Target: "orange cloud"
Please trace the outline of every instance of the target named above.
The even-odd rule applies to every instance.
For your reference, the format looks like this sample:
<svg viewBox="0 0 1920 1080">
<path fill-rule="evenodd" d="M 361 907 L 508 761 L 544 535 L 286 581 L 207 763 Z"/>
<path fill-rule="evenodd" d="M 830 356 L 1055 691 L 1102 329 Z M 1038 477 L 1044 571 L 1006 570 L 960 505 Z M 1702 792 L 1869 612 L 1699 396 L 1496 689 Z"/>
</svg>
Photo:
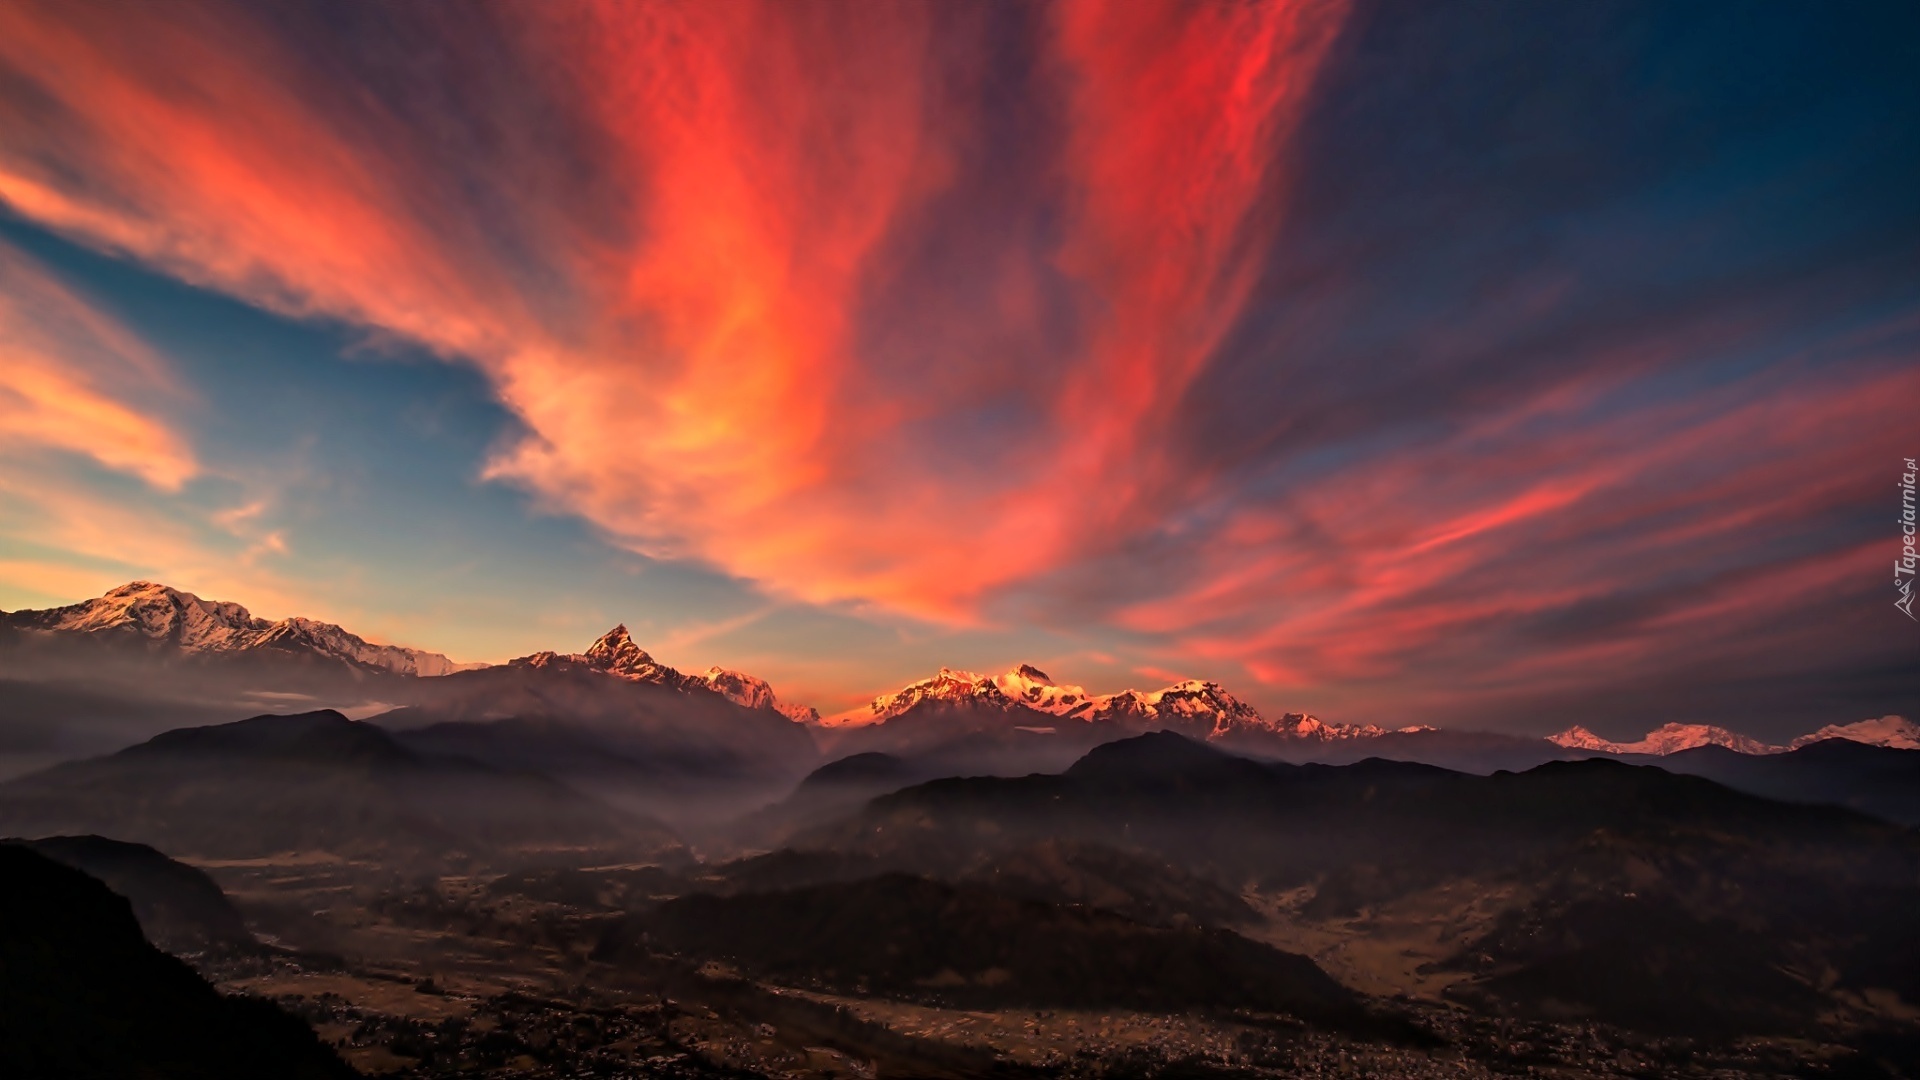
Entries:
<svg viewBox="0 0 1920 1080">
<path fill-rule="evenodd" d="M 1589 684 L 1604 671 L 1658 669 L 1742 648 L 1761 656 L 1788 637 L 1805 656 L 1827 647 L 1806 639 L 1821 607 L 1877 581 L 1873 544 L 1810 552 L 1767 548 L 1800 527 L 1861 504 L 1898 453 L 1920 374 L 1896 368 L 1784 393 L 1784 385 L 1741 387 L 1620 417 L 1584 417 L 1594 403 L 1555 387 L 1543 392 L 1560 415 L 1550 435 L 1515 433 L 1510 413 L 1419 451 L 1417 459 L 1395 468 L 1374 459 L 1292 491 L 1288 509 L 1248 508 L 1199 546 L 1177 589 L 1163 598 L 1124 605 L 1112 617 L 1136 630 L 1180 641 L 1199 656 L 1240 664 L 1268 681 L 1303 690 L 1397 678 L 1420 668 L 1427 687 Z M 1381 719 L 1394 719 L 1395 701 L 1381 695 L 1364 707 Z M 1527 638 L 1530 626 L 1563 624 L 1562 638 Z"/>
<path fill-rule="evenodd" d="M 154 400 L 181 397 L 162 360 L 140 341 L 54 279 L 30 258 L 0 243 L 0 385 L 0 448 L 53 449 L 85 456 L 110 469 L 135 475 L 160 489 L 175 491 L 199 469 L 187 440 L 145 406 Z"/>
</svg>

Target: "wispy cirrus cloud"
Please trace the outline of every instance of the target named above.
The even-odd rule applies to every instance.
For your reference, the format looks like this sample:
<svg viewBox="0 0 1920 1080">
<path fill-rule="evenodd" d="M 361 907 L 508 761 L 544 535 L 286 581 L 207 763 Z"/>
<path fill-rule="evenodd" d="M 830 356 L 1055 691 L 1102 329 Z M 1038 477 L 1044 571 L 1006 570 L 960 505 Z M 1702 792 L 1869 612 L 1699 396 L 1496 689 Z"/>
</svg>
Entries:
<svg viewBox="0 0 1920 1080">
<path fill-rule="evenodd" d="M 939 80 L 986 81 L 995 62 L 987 13 L 950 17 L 903 7 L 878 16 L 829 5 L 495 9 L 521 70 L 580 133 L 580 148 L 619 183 L 575 185 L 546 170 L 436 157 L 396 111 L 321 77 L 264 19 L 218 17 L 211 8 L 110 20 L 20 7 L 8 11 L 9 64 L 45 98 L 16 112 L 0 170 L 0 192 L 17 211 L 265 304 L 365 322 L 483 365 L 533 433 L 489 466 L 649 552 L 702 558 L 782 593 L 817 600 L 856 599 L 964 619 L 985 590 L 1067 557 L 1084 535 L 1127 513 L 1161 400 L 1198 370 L 1245 300 L 1260 234 L 1269 233 L 1286 140 L 1341 18 L 1336 3 L 1193 9 L 1069 4 L 1025 15 L 1048 48 L 1027 75 L 1035 93 L 1056 98 L 1067 145 L 1044 164 L 1064 235 L 1030 251 L 1022 275 L 1055 278 L 1084 343 L 1036 373 L 1055 401 L 1014 443 L 986 447 L 1001 468 L 969 468 L 929 485 L 923 429 L 948 422 L 943 401 L 869 391 L 875 379 L 900 384 L 899 356 L 862 354 L 853 321 L 896 228 L 951 183 L 969 125 Z M 473 221 L 469 171 L 479 169 L 507 220 Z M 1044 307 L 1013 280 L 1007 305 L 1016 324 Z M 435 22 L 452 51 L 463 52 L 461 28 Z M 592 204 L 580 215 L 554 210 L 572 197 Z M 516 237 L 513 260 L 486 234 Z M 51 177 L 78 174 L 89 182 L 60 188 Z"/>
<path fill-rule="evenodd" d="M 175 492 L 199 470 L 190 442 L 154 404 L 169 401 L 177 404 L 185 395 L 160 357 L 113 319 L 102 314 L 24 254 L 0 242 L 0 359 L 6 371 L 0 382 L 0 454 L 53 450 L 86 457 L 105 467 L 133 475 L 158 488 Z"/>
</svg>

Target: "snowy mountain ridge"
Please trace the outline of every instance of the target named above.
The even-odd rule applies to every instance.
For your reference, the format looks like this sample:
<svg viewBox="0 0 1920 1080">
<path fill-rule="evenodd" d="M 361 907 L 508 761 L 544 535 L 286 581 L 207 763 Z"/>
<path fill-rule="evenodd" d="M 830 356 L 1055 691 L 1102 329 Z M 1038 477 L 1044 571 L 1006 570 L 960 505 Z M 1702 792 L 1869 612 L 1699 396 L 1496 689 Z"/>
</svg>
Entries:
<svg viewBox="0 0 1920 1080">
<path fill-rule="evenodd" d="M 882 724 L 927 703 L 1005 710 L 1021 706 L 1062 719 L 1088 723 L 1104 723 L 1131 730 L 1171 729 L 1201 739 L 1218 739 L 1240 734 L 1255 733 L 1318 741 L 1373 737 L 1389 733 L 1379 727 L 1328 724 L 1312 716 L 1290 713 L 1272 721 L 1213 681 L 1184 680 L 1153 691 L 1126 690 L 1111 694 L 1091 694 L 1079 685 L 1058 683 L 1035 665 L 1023 664 L 995 677 L 944 667 L 934 675 L 873 699 L 867 706 L 822 721 L 831 728 Z M 1416 726 L 1402 731 L 1428 730 Z"/>
<path fill-rule="evenodd" d="M 100 634 L 136 636 L 154 644 L 170 645 L 190 654 L 240 654 L 269 650 L 285 654 L 313 656 L 404 675 L 435 677 L 486 665 L 457 663 L 442 654 L 398 646 L 372 643 L 336 625 L 300 617 L 271 621 L 256 617 L 238 603 L 212 601 L 157 583 L 137 580 L 111 590 L 98 598 L 56 608 L 0 613 L 0 623 L 19 630 L 58 634 Z"/>
<path fill-rule="evenodd" d="M 601 636 L 583 653 L 538 652 L 509 661 L 509 666 L 572 668 L 683 691 L 715 692 L 748 709 L 773 711 L 797 723 L 829 728 L 881 725 L 926 704 L 1026 714 L 1025 709 L 1063 720 L 1133 731 L 1168 729 L 1210 741 L 1252 734 L 1310 743 L 1333 743 L 1434 730 L 1424 725 L 1396 728 L 1328 723 L 1305 713 L 1287 713 L 1271 720 L 1212 680 L 1185 679 L 1156 690 L 1095 694 L 1078 685 L 1058 682 L 1035 665 L 1025 663 L 992 677 L 943 666 L 932 676 L 876 697 L 865 706 L 825 719 L 812 707 L 782 702 L 765 679 L 716 665 L 699 674 L 684 673 L 651 657 L 621 624 Z M 54 608 L 0 612 L 0 627 L 31 634 L 92 635 L 171 647 L 189 655 L 275 655 L 324 660 L 406 676 L 437 677 L 491 665 L 457 663 L 440 653 L 370 642 L 334 624 L 297 616 L 275 621 L 258 618 L 238 603 L 211 601 L 159 583 L 135 580 L 94 599 Z M 1920 749 L 1920 725 L 1897 715 L 1830 725 L 1777 746 L 1716 725 L 1668 723 L 1633 741 L 1611 741 L 1577 724 L 1547 739 L 1566 749 L 1616 754 L 1661 756 L 1712 744 L 1746 754 L 1777 754 L 1833 738 L 1898 749 Z"/>
<path fill-rule="evenodd" d="M 1661 756 L 1709 745 L 1722 746 L 1743 754 L 1762 755 L 1783 753 L 1825 740 L 1840 739 L 1898 749 L 1920 749 L 1920 726 L 1902 717 L 1890 715 L 1849 724 L 1828 725 L 1783 745 L 1770 744 L 1714 725 L 1668 723 L 1633 742 L 1619 742 L 1605 739 L 1578 724 L 1550 737 L 1549 741 L 1566 748 L 1617 754 Z"/>
</svg>

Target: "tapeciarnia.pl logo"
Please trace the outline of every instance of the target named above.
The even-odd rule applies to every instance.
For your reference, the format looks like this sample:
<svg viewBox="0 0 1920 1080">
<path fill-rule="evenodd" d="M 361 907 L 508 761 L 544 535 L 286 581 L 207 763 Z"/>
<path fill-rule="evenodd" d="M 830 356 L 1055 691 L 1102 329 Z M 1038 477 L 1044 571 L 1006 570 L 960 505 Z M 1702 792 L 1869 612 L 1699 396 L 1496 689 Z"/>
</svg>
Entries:
<svg viewBox="0 0 1920 1080">
<path fill-rule="evenodd" d="M 1895 564 L 1895 584 L 1898 595 L 1895 606 L 1910 618 L 1920 622 L 1913 612 L 1914 593 L 1913 589 L 1916 570 L 1916 518 L 1915 489 L 1917 468 L 1915 459 L 1907 457 L 1904 461 L 1904 469 L 1899 486 L 1902 494 L 1900 522 L 1902 531 L 1902 554 Z"/>
</svg>

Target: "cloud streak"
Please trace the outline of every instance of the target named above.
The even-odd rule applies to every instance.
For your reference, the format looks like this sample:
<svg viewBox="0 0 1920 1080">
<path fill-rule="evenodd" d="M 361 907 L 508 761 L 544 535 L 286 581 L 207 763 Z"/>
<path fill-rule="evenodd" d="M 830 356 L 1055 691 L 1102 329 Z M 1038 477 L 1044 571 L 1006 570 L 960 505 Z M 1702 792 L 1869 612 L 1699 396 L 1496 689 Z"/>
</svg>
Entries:
<svg viewBox="0 0 1920 1080">
<path fill-rule="evenodd" d="M 199 470 L 189 441 L 148 406 L 157 399 L 178 402 L 184 396 L 161 359 L 124 328 L 98 311 L 24 254 L 0 242 L 0 358 L 7 372 L 0 384 L 0 449 L 17 453 L 51 449 L 85 457 L 109 469 L 131 474 L 162 490 L 176 491 Z"/>
</svg>

